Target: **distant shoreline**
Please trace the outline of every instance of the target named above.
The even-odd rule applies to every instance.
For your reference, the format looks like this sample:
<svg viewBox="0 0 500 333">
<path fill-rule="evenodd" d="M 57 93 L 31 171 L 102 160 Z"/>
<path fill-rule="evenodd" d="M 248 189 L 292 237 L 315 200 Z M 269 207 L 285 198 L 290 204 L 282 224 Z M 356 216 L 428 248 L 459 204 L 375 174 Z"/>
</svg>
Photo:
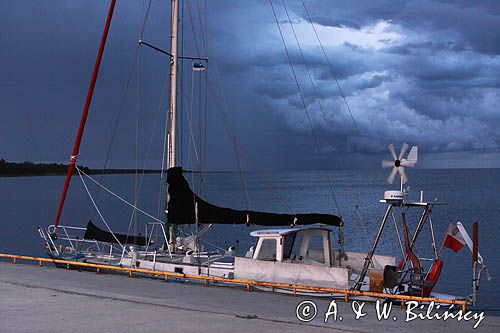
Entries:
<svg viewBox="0 0 500 333">
<path fill-rule="evenodd" d="M 21 173 L 6 173 L 0 172 L 0 177 L 26 177 L 49 176 L 61 176 L 66 175 L 67 171 L 63 172 L 43 172 Z M 135 169 L 131 170 L 127 169 L 108 169 L 110 170 L 105 170 L 104 174 L 108 175 L 109 174 L 133 174 L 137 173 Z M 91 175 L 98 175 L 103 174 L 103 170 L 95 169 L 88 169 L 86 170 L 82 169 L 86 174 Z M 159 170 L 137 170 L 139 174 L 145 173 L 146 174 L 158 174 L 162 172 Z M 77 175 L 77 172 L 73 173 Z"/>
<path fill-rule="evenodd" d="M 0 159 L 0 177 L 25 177 L 48 176 L 59 176 L 66 175 L 68 167 L 68 164 L 46 163 L 35 163 L 27 161 L 18 163 L 16 162 L 9 162 L 3 159 Z M 136 172 L 140 174 L 158 174 L 162 172 L 162 170 L 148 169 L 105 169 L 107 170 L 99 169 L 93 169 L 83 166 L 78 166 L 83 172 L 90 175 L 111 174 L 135 174 Z M 183 170 L 184 173 L 200 173 L 197 171 Z M 216 171 L 216 173 L 225 172 L 223 171 Z M 74 174 L 77 174 L 76 169 Z"/>
<path fill-rule="evenodd" d="M 20 162 L 8 162 L 4 159 L 0 159 L 0 178 L 5 177 L 26 177 L 49 176 L 62 176 L 67 174 L 68 164 L 46 163 Z M 79 168 L 85 173 L 89 175 L 114 174 L 135 174 L 136 172 L 140 174 L 159 174 L 163 171 L 155 169 L 105 169 L 91 169 L 87 167 L 79 165 Z M 489 167 L 487 168 L 437 168 L 419 169 L 422 170 L 475 170 L 500 169 L 497 167 Z M 183 173 L 190 174 L 188 173 L 219 174 L 234 173 L 235 171 L 220 170 L 214 171 L 201 171 L 183 170 Z M 317 171 L 317 170 L 284 170 L 278 172 Z M 245 173 L 254 173 L 251 171 L 242 171 Z M 347 171 L 344 169 L 340 169 L 336 171 Z M 269 170 L 269 172 L 277 172 L 276 170 Z M 74 174 L 77 174 L 76 169 Z"/>
</svg>

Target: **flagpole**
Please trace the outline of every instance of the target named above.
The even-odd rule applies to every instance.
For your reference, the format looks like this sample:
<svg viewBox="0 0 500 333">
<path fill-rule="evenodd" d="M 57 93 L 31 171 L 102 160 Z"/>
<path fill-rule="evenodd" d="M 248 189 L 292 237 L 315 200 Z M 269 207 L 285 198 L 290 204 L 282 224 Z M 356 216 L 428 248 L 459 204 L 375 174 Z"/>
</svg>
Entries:
<svg viewBox="0 0 500 333">
<path fill-rule="evenodd" d="M 439 259 L 442 251 L 443 250 L 446 236 L 446 234 L 444 239 L 443 237 L 443 240 L 441 244 L 440 248 L 437 254 L 437 258 Z"/>
</svg>

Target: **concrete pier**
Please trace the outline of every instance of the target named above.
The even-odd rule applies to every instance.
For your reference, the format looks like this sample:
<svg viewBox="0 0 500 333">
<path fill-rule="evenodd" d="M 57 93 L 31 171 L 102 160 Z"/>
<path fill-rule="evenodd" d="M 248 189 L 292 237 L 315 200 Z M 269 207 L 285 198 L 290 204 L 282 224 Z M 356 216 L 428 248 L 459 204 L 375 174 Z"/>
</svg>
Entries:
<svg viewBox="0 0 500 333">
<path fill-rule="evenodd" d="M 477 320 L 425 320 L 417 319 L 405 323 L 406 314 L 405 309 L 394 303 L 389 319 L 377 321 L 374 303 L 366 303 L 362 310 L 367 315 L 355 320 L 351 302 L 337 301 L 337 321 L 333 321 L 333 316 L 325 323 L 324 318 L 331 301 L 305 297 L 296 297 L 256 291 L 248 292 L 243 289 L 187 284 L 142 278 L 129 278 L 124 276 L 60 269 L 49 266 L 40 267 L 32 265 L 0 262 L 0 332 L 136 332 L 149 330 L 171 332 L 262 332 L 267 331 L 306 332 L 335 332 L 339 331 L 362 332 L 432 332 L 440 331 L 449 332 L 471 331 Z M 309 322 L 300 322 L 296 316 L 297 305 L 306 300 L 312 300 L 317 308 L 317 317 Z M 482 332 L 500 332 L 500 317 L 486 315 L 475 331 Z"/>
</svg>

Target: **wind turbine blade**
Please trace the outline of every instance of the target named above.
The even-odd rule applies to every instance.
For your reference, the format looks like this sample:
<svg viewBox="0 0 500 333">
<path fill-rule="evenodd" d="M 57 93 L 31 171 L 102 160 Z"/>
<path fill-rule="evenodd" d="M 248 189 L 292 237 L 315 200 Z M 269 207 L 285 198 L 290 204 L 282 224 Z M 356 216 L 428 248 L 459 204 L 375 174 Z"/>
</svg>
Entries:
<svg viewBox="0 0 500 333">
<path fill-rule="evenodd" d="M 403 143 L 398 159 L 398 160 L 402 160 L 403 157 L 409 147 L 410 146 L 406 143 Z"/>
<path fill-rule="evenodd" d="M 401 160 L 401 161 L 400 165 L 404 167 L 414 167 L 415 165 L 415 163 L 411 161 L 405 159 Z"/>
<path fill-rule="evenodd" d="M 408 153 L 407 160 L 408 160 L 414 163 L 416 163 L 418 159 L 418 146 L 413 146 L 410 150 L 409 155 Z"/>
<path fill-rule="evenodd" d="M 388 183 L 392 184 L 393 183 L 398 171 L 398 168 L 394 167 L 391 172 L 388 178 L 387 179 Z"/>
<path fill-rule="evenodd" d="M 408 179 L 405 173 L 404 168 L 405 167 L 399 167 L 397 168 L 400 174 L 402 180 L 402 184 L 405 184 L 408 180 Z"/>
<path fill-rule="evenodd" d="M 394 161 L 390 161 L 384 160 L 382 162 L 382 168 L 384 168 L 393 167 L 394 165 Z"/>
<path fill-rule="evenodd" d="M 391 143 L 388 147 L 389 150 L 393 158 L 393 160 L 397 160 L 397 155 L 395 151 L 394 144 Z"/>
</svg>

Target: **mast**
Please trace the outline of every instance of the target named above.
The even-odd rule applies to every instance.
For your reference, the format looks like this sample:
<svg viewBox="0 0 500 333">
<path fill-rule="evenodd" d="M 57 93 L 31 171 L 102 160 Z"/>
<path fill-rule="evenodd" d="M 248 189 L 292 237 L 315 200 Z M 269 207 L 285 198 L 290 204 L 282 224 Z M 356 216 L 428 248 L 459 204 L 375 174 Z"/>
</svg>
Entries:
<svg viewBox="0 0 500 333">
<path fill-rule="evenodd" d="M 99 70 L 107 38 L 116 0 L 112 0 L 108 12 L 107 18 L 101 39 L 97 57 L 94 66 L 91 80 L 89 86 L 85 103 L 81 118 L 79 127 L 73 148 L 72 154 L 70 158 L 69 165 L 64 185 L 59 204 L 54 226 L 57 230 L 68 189 L 75 166 L 87 118 Z"/>
<path fill-rule="evenodd" d="M 176 103 L 177 79 L 177 65 L 178 57 L 177 53 L 178 27 L 178 0 L 171 0 L 171 17 L 170 40 L 170 80 L 169 103 L 169 120 L 168 153 L 168 167 L 169 169 L 177 166 L 176 155 L 176 116 L 177 112 Z M 169 244 L 175 244 L 175 236 L 172 222 L 169 224 Z M 168 202 L 168 193 L 167 195 L 167 204 Z"/>
</svg>

